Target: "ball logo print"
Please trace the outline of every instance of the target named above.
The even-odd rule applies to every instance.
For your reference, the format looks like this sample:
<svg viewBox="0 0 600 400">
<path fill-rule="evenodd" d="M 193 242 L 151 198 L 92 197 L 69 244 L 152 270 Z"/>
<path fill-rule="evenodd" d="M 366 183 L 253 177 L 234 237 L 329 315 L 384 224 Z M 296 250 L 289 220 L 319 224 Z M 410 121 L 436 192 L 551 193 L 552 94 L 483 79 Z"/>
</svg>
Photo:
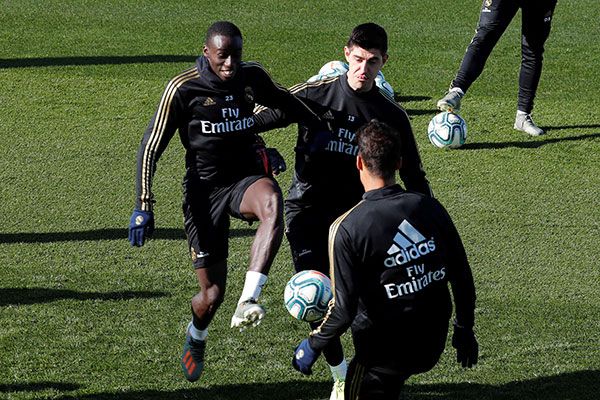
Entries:
<svg viewBox="0 0 600 400">
<path fill-rule="evenodd" d="M 327 276 L 322 273 L 315 270 L 306 270 L 296 274 L 287 282 L 284 292 L 284 303 L 288 311 L 294 318 L 308 322 L 315 322 L 323 319 L 327 311 L 328 304 L 332 297 L 331 282 Z"/>
<path fill-rule="evenodd" d="M 442 148 L 457 148 L 461 146 L 466 142 L 467 134 L 467 125 L 463 118 L 452 112 L 446 111 L 438 114 L 431 119 L 428 128 L 428 136 L 431 143 L 437 147 Z"/>
</svg>

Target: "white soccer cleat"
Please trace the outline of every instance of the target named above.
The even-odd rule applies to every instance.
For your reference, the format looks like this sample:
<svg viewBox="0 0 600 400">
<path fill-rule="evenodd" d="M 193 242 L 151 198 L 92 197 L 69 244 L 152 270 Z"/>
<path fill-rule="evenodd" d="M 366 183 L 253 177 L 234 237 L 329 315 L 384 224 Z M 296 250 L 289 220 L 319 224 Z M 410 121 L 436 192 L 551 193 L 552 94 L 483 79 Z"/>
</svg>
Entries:
<svg viewBox="0 0 600 400">
<path fill-rule="evenodd" d="M 339 379 L 334 381 L 334 383 L 330 397 L 330 400 L 344 400 L 345 380 Z"/>
<path fill-rule="evenodd" d="M 544 130 L 540 128 L 534 123 L 532 119 L 531 114 L 517 114 L 514 125 L 514 129 L 522 131 L 532 136 L 539 136 L 545 134 Z"/>
<path fill-rule="evenodd" d="M 457 112 L 460 110 L 461 104 L 461 98 L 465 95 L 456 90 L 451 90 L 442 98 L 437 102 L 437 108 L 442 111 Z"/>
<path fill-rule="evenodd" d="M 250 327 L 254 327 L 260 324 L 266 313 L 265 309 L 253 299 L 249 299 L 238 304 L 234 314 L 231 320 L 231 328 L 239 328 L 240 332 Z"/>
</svg>

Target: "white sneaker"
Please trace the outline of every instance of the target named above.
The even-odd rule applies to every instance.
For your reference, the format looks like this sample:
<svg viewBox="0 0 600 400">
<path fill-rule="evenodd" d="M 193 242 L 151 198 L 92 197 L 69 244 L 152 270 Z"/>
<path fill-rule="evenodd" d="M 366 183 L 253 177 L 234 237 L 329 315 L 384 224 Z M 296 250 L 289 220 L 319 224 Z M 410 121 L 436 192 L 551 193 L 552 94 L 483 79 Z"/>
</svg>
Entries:
<svg viewBox="0 0 600 400">
<path fill-rule="evenodd" d="M 250 299 L 238 304 L 231 321 L 231 328 L 238 328 L 242 331 L 249 327 L 253 327 L 259 325 L 266 313 L 265 309 L 253 299 Z"/>
<path fill-rule="evenodd" d="M 460 92 L 455 90 L 451 90 L 442 98 L 437 102 L 437 108 L 442 111 L 456 112 L 460 110 L 461 102 L 461 98 L 465 95 Z"/>
<path fill-rule="evenodd" d="M 531 114 L 517 114 L 514 125 L 514 129 L 522 131 L 532 136 L 539 136 L 545 134 L 544 130 L 540 128 L 534 123 L 532 119 Z"/>
<path fill-rule="evenodd" d="M 344 400 L 345 380 L 338 379 L 340 380 L 335 380 L 333 386 L 332 391 L 330 396 L 330 400 Z"/>
</svg>

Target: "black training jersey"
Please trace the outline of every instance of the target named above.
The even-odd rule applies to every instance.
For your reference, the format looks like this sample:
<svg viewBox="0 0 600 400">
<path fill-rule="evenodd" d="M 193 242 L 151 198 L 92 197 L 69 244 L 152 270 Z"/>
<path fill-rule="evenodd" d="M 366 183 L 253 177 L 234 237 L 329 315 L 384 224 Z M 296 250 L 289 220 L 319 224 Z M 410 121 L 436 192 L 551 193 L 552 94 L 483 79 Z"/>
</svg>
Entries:
<svg viewBox="0 0 600 400">
<path fill-rule="evenodd" d="M 256 104 L 284 109 L 296 118 L 316 119 L 315 115 L 299 100 L 286 89 L 276 84 L 259 64 L 251 62 L 243 62 L 235 77 L 229 81 L 223 81 L 212 71 L 206 58 L 202 56 L 197 59 L 196 65 L 178 75 L 169 82 L 163 94 L 157 110 L 144 135 L 137 155 L 137 196 L 136 207 L 148 211 L 152 209 L 153 197 L 151 190 L 152 180 L 158 160 L 177 129 L 186 153 L 186 169 L 199 179 L 221 184 L 232 183 L 246 176 L 260 173 L 256 162 L 254 146 L 257 131 L 253 111 Z"/>
<path fill-rule="evenodd" d="M 365 365 L 377 365 L 397 370 L 422 371 L 431 368 L 437 361 L 444 348 L 452 306 L 448 283 L 452 286 L 457 321 L 461 326 L 472 327 L 474 323 L 475 290 L 472 276 L 463 245 L 453 223 L 443 206 L 434 198 L 403 190 L 398 184 L 365 193 L 363 200 L 331 225 L 329 243 L 330 271 L 334 295 L 327 316 L 318 329 L 311 333 L 310 344 L 314 349 L 322 350 L 331 339 L 340 335 L 351 325 L 357 359 Z"/>
<path fill-rule="evenodd" d="M 338 202 L 346 200 L 341 209 L 346 210 L 360 200 L 363 190 L 355 164 L 358 150 L 355 135 L 359 127 L 374 119 L 387 123 L 400 133 L 403 145 L 402 150 L 403 165 L 400 175 L 407 189 L 431 195 L 407 114 L 391 97 L 374 85 L 371 91 L 364 93 L 354 91 L 348 84 L 347 75 L 343 75 L 309 83 L 303 83 L 293 87 L 289 90 L 305 102 L 309 107 L 325 119 L 330 119 L 330 126 L 333 132 L 316 131 L 314 127 L 308 127 L 300 121 L 296 150 L 295 170 L 292 186 L 287 201 L 302 204 L 330 202 L 332 194 Z M 295 122 L 294 117 L 281 110 L 260 108 L 257 111 L 257 124 L 266 129 L 283 126 Z"/>
</svg>

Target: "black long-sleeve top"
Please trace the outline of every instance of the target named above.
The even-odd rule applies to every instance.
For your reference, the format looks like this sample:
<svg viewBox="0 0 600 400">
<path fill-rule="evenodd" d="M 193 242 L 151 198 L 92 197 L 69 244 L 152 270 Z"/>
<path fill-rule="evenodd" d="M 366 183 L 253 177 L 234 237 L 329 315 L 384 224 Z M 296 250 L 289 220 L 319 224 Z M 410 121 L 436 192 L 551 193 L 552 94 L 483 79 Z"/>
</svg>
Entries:
<svg viewBox="0 0 600 400">
<path fill-rule="evenodd" d="M 264 69 L 256 62 L 242 62 L 236 76 L 229 81 L 223 81 L 212 71 L 206 58 L 202 56 L 197 59 L 195 66 L 186 70 L 170 80 L 164 91 L 157 110 L 144 134 L 137 156 L 136 208 L 151 212 L 153 203 L 152 182 L 158 160 L 177 129 L 186 153 L 186 169 L 200 179 L 220 184 L 235 182 L 243 177 L 258 173 L 254 145 L 257 131 L 253 110 L 257 104 L 283 109 L 295 118 L 307 121 L 319 121 L 314 113 L 286 89 L 275 83 Z"/>
<path fill-rule="evenodd" d="M 372 90 L 365 92 L 356 92 L 348 85 L 347 76 L 342 75 L 310 83 L 303 83 L 293 87 L 289 90 L 303 101 L 313 110 L 324 119 L 330 119 L 330 126 L 334 132 L 317 131 L 322 126 L 308 126 L 300 121 L 298 125 L 298 133 L 294 176 L 291 189 L 286 202 L 294 202 L 300 205 L 328 203 L 334 197 L 341 210 L 346 210 L 358 202 L 364 192 L 355 167 L 357 150 L 355 135 L 358 128 L 374 119 L 387 123 L 400 133 L 403 145 L 402 150 L 402 165 L 400 175 L 405 187 L 409 190 L 431 195 L 431 191 L 425 175 L 409 119 L 404 109 L 391 98 L 374 85 Z M 281 109 L 258 108 L 256 120 L 261 129 L 271 129 L 288 125 L 298 120 Z"/>
<path fill-rule="evenodd" d="M 457 323 L 466 327 L 474 327 L 475 289 L 471 271 L 461 239 L 450 217 L 442 205 L 434 198 L 406 191 L 398 185 L 393 185 L 367 192 L 360 203 L 336 220 L 330 228 L 329 251 L 331 274 L 334 296 L 328 313 L 321 326 L 310 334 L 310 346 L 321 351 L 331 339 L 339 336 L 351 326 L 357 358 L 364 364 L 411 372 L 428 370 L 435 364 L 443 350 L 452 310 L 452 304 L 448 283 L 452 289 Z"/>
</svg>

